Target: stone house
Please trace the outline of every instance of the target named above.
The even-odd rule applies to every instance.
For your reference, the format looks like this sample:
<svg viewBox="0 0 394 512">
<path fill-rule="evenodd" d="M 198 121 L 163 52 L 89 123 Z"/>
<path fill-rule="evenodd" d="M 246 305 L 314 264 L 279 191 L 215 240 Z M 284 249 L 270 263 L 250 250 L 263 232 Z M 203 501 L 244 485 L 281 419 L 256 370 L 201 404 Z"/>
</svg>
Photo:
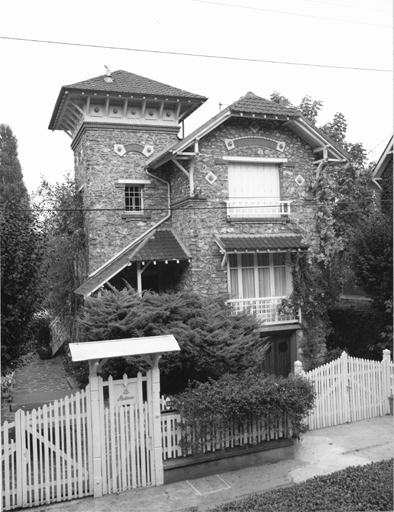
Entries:
<svg viewBox="0 0 394 512">
<path fill-rule="evenodd" d="M 61 88 L 49 127 L 53 130 L 64 130 L 72 139 L 71 146 L 75 156 L 75 175 L 86 209 L 86 230 L 88 243 L 89 277 L 75 292 L 86 298 L 108 282 L 121 287 L 125 280 L 139 291 L 150 289 L 160 293 L 186 289 L 205 295 L 227 294 L 234 313 L 245 311 L 256 315 L 262 322 L 262 336 L 271 336 L 271 349 L 264 363 L 264 370 L 287 376 L 298 357 L 302 312 L 278 313 L 278 305 L 292 293 L 291 252 L 306 250 L 314 242 L 316 206 L 309 190 L 312 178 L 331 162 L 347 162 L 348 154 L 311 123 L 295 108 L 275 103 L 249 92 L 186 137 L 177 136 L 184 120 L 206 101 L 204 97 L 121 70 Z"/>
</svg>

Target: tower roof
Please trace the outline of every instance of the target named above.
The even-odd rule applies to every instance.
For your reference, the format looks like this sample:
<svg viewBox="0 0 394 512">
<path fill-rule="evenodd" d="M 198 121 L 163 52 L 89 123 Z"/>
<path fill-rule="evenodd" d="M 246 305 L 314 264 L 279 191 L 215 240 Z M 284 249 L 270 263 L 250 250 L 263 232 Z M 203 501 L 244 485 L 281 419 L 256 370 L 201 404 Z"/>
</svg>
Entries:
<svg viewBox="0 0 394 512">
<path fill-rule="evenodd" d="M 168 105 L 180 105 L 180 119 L 184 119 L 205 102 L 208 98 L 139 75 L 122 70 L 112 72 L 107 69 L 107 73 L 102 75 L 69 85 L 62 86 L 56 102 L 48 128 L 52 130 L 64 129 L 64 124 L 76 124 L 72 119 L 77 119 L 80 115 L 84 101 L 89 97 L 102 98 L 110 97 L 135 102 L 164 102 Z M 67 109 L 71 110 L 71 119 L 64 121 L 64 113 Z"/>
</svg>

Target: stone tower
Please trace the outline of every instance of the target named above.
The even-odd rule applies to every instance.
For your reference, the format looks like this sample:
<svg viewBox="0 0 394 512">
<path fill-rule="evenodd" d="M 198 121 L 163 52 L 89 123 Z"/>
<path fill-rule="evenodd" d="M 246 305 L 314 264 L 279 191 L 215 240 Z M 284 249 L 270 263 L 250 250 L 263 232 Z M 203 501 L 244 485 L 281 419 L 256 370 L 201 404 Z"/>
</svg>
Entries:
<svg viewBox="0 0 394 512">
<path fill-rule="evenodd" d="M 113 72 L 107 69 L 106 74 L 61 88 L 48 129 L 65 131 L 72 140 L 71 147 L 74 153 L 74 169 L 79 192 L 83 195 L 83 203 L 86 210 L 86 228 L 89 256 L 89 274 L 94 273 L 126 246 L 167 215 L 169 206 L 168 187 L 166 183 L 145 171 L 146 158 L 156 154 L 177 141 L 182 122 L 207 99 L 206 98 L 135 74 L 120 70 Z"/>
</svg>

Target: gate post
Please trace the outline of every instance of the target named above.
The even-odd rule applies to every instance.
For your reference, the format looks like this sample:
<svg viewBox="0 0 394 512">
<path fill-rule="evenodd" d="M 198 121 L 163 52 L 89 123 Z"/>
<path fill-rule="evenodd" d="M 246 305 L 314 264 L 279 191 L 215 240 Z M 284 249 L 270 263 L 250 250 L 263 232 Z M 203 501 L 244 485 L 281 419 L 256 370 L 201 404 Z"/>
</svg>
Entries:
<svg viewBox="0 0 394 512">
<path fill-rule="evenodd" d="M 391 413 L 390 400 L 392 405 L 392 392 L 390 384 L 390 356 L 391 352 L 387 349 L 383 349 L 383 354 L 382 367 L 383 373 L 382 379 L 383 383 L 383 413 L 387 414 Z"/>
<path fill-rule="evenodd" d="M 89 360 L 89 365 L 90 373 L 89 377 L 91 402 L 91 416 L 93 448 L 93 475 L 94 487 L 93 491 L 94 497 L 101 497 L 103 493 L 102 463 L 101 436 L 101 425 L 102 419 L 100 415 L 100 398 L 99 393 L 100 389 L 99 382 L 99 377 L 97 374 L 98 361 L 94 360 Z"/>
<path fill-rule="evenodd" d="M 155 486 L 164 485 L 163 455 L 162 450 L 161 423 L 160 398 L 160 380 L 159 361 L 162 355 L 155 354 L 153 358 L 152 371 L 152 382 L 153 426 L 153 437 L 154 447 L 153 445 L 155 466 L 154 470 L 155 472 Z"/>
<path fill-rule="evenodd" d="M 348 369 L 348 356 L 346 352 L 347 351 L 343 351 L 341 355 L 341 369 L 342 391 L 343 413 L 343 417 L 342 419 L 343 423 L 351 421 L 350 414 L 350 399 Z"/>
</svg>

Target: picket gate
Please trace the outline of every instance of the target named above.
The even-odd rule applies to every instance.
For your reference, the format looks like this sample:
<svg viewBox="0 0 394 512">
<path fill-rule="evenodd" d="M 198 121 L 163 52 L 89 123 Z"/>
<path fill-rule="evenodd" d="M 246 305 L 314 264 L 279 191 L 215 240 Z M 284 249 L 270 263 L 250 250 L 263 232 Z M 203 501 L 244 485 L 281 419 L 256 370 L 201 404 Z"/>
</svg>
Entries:
<svg viewBox="0 0 394 512">
<path fill-rule="evenodd" d="M 299 361 L 295 361 L 295 373 L 303 376 L 312 382 L 316 395 L 314 410 L 305 418 L 310 430 L 312 430 L 382 416 L 390 413 L 389 397 L 393 395 L 394 371 L 394 366 L 390 359 L 390 351 L 385 349 L 382 362 L 349 357 L 344 351 L 340 358 L 308 372 L 304 372 Z"/>
<path fill-rule="evenodd" d="M 1 429 L 1 448 L 2 510 L 9 510 L 19 507 L 32 507 L 92 495 L 92 486 L 89 457 L 91 453 L 90 398 L 89 385 L 85 390 L 48 405 L 29 411 L 18 410 L 15 415 L 15 421 L 11 423 L 5 422 Z"/>
<path fill-rule="evenodd" d="M 152 386 L 152 372 L 148 371 L 146 376 L 139 375 L 131 380 L 125 375 L 123 379 L 115 381 L 110 377 L 107 383 L 97 376 L 98 388 L 97 401 L 99 436 L 94 438 L 92 389 L 90 385 L 74 395 L 30 411 L 18 410 L 13 423 L 5 422 L 1 427 L 1 452 L 2 510 L 37 506 L 94 495 L 94 488 L 98 471 L 103 494 L 111 494 L 134 488 L 160 484 L 157 475 L 157 457 L 162 467 L 162 454 L 154 440 L 153 409 L 153 400 L 144 401 L 144 396 L 151 396 Z M 99 465 L 94 459 L 99 452 Z"/>
</svg>

